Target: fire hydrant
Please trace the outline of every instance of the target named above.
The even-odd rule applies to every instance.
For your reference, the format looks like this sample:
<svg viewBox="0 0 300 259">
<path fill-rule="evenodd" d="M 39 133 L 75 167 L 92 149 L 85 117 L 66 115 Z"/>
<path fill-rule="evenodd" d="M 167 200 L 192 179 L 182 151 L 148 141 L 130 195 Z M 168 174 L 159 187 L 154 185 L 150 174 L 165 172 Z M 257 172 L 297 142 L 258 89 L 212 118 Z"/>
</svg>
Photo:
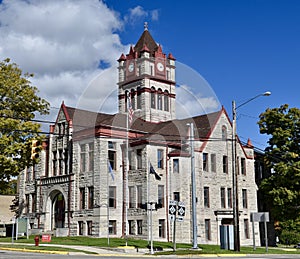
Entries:
<svg viewBox="0 0 300 259">
<path fill-rule="evenodd" d="M 39 236 L 35 236 L 34 238 L 35 244 L 35 246 L 39 246 Z"/>
</svg>

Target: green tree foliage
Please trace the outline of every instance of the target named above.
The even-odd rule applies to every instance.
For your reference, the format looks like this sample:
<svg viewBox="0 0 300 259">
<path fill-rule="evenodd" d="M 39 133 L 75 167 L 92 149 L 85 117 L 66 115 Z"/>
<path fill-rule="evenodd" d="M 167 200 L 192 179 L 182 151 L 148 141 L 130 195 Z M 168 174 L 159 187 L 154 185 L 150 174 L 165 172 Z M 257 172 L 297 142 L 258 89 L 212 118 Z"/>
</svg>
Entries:
<svg viewBox="0 0 300 259">
<path fill-rule="evenodd" d="M 9 58 L 0 62 L 0 192 L 6 189 L 12 177 L 17 176 L 19 172 L 31 163 L 30 157 L 31 143 L 31 139 L 40 139 L 40 124 L 34 122 L 33 120 L 37 114 L 47 114 L 49 109 L 49 105 L 47 101 L 37 96 L 38 89 L 34 86 L 32 86 L 29 80 L 33 75 L 27 73 L 23 74 L 20 68 L 14 63 L 10 62 Z"/>
<path fill-rule="evenodd" d="M 260 188 L 263 190 L 272 206 L 272 211 L 273 217 L 286 225 L 291 225 L 291 222 L 297 222 L 300 218 L 299 214 L 300 210 L 300 110 L 297 108 L 291 108 L 286 104 L 278 108 L 268 109 L 260 115 L 260 119 L 258 123 L 260 128 L 260 132 L 269 136 L 268 146 L 265 151 L 266 151 L 265 161 L 270 170 L 272 167 L 272 173 L 270 177 L 262 181 Z"/>
</svg>

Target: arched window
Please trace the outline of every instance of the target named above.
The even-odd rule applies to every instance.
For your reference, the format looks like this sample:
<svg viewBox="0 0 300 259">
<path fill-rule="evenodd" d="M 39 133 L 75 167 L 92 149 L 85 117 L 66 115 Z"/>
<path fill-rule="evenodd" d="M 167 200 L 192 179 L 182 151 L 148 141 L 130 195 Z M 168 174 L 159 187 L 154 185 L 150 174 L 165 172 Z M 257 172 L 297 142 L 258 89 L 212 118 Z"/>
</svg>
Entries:
<svg viewBox="0 0 300 259">
<path fill-rule="evenodd" d="M 169 93 L 166 89 L 164 92 L 164 109 L 165 111 L 169 111 Z"/>
<path fill-rule="evenodd" d="M 135 110 L 135 93 L 134 89 L 131 89 L 130 97 L 131 99 L 131 105 L 133 110 Z"/>
<path fill-rule="evenodd" d="M 162 108 L 162 96 L 163 94 L 161 89 L 159 87 L 157 95 L 157 108 L 158 110 L 162 110 L 163 106 Z"/>
<path fill-rule="evenodd" d="M 222 140 L 225 141 L 227 140 L 227 129 L 225 125 L 223 125 L 222 128 Z"/>
<path fill-rule="evenodd" d="M 151 108 L 154 108 L 155 110 L 156 106 L 156 91 L 154 87 L 151 87 Z"/>
<path fill-rule="evenodd" d="M 141 109 L 141 87 L 137 87 L 137 109 Z"/>
<path fill-rule="evenodd" d="M 128 110 L 128 91 L 125 91 L 125 112 L 129 111 Z"/>
</svg>

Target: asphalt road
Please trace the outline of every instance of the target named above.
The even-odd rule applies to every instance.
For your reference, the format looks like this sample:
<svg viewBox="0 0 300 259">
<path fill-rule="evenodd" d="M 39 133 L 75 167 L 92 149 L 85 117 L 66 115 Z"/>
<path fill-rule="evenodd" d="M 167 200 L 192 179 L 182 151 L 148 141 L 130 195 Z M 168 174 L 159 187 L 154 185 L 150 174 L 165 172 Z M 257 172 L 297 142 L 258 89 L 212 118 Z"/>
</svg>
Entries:
<svg viewBox="0 0 300 259">
<path fill-rule="evenodd" d="M 88 259 L 103 258 L 107 259 L 112 258 L 141 258 L 144 256 L 139 255 L 133 256 L 135 255 L 124 255 L 126 256 L 118 255 L 105 256 L 97 255 L 98 256 L 92 255 L 54 255 L 46 254 L 32 253 L 22 252 L 4 251 L 0 251 L 0 259 L 12 259 L 12 258 L 16 259 L 16 257 L 19 259 L 49 259 L 47 258 L 54 259 L 64 259 L 68 258 L 77 259 Z M 234 256 L 235 259 L 244 259 L 248 258 L 255 259 L 285 259 L 300 258 L 300 255 L 248 255 L 246 256 Z M 205 259 L 218 258 L 217 256 L 213 257 L 212 256 L 206 257 L 200 256 L 202 257 L 191 256 L 193 257 L 186 257 L 189 258 L 198 258 Z M 226 257 L 222 256 L 222 259 L 231 259 L 234 257 Z M 176 258 L 185 259 L 185 257 L 181 256 Z M 152 258 L 163 258 L 163 257 L 155 256 Z M 147 256 L 147 258 L 151 258 L 153 257 Z M 166 258 L 171 258 L 169 257 L 164 257 Z"/>
</svg>

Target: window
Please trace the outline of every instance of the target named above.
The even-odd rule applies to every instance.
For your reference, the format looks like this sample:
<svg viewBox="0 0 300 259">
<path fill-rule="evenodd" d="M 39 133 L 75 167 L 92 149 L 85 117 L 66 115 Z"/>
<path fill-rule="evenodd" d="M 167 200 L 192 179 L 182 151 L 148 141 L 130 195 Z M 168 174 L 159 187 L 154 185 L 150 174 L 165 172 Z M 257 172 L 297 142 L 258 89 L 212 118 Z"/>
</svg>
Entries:
<svg viewBox="0 0 300 259">
<path fill-rule="evenodd" d="M 117 234 L 116 229 L 116 220 L 109 220 L 109 234 L 117 235 L 115 234 Z"/>
<path fill-rule="evenodd" d="M 209 198 L 210 200 L 209 193 L 209 187 L 204 187 L 204 206 L 205 208 L 209 208 L 210 207 L 210 203 Z"/>
<path fill-rule="evenodd" d="M 241 173 L 242 175 L 246 175 L 246 162 L 245 158 L 241 158 Z"/>
<path fill-rule="evenodd" d="M 80 145 L 80 170 L 81 172 L 85 172 L 86 170 L 86 149 L 85 144 L 81 144 L 83 145 Z"/>
<path fill-rule="evenodd" d="M 206 240 L 211 240 L 211 224 L 210 219 L 205 219 L 205 236 Z"/>
<path fill-rule="evenodd" d="M 69 174 L 68 169 L 68 149 L 65 149 L 64 152 L 64 163 L 65 169 L 64 167 L 65 173 L 65 175 Z"/>
<path fill-rule="evenodd" d="M 227 140 L 227 129 L 225 125 L 223 125 L 222 128 L 222 140 L 225 141 Z"/>
<path fill-rule="evenodd" d="M 26 205 L 26 209 L 25 213 L 29 213 L 29 204 L 30 206 L 29 201 L 29 194 L 27 194 L 25 195 Z"/>
<path fill-rule="evenodd" d="M 216 172 L 216 154 L 211 154 L 211 159 L 210 163 L 211 167 L 211 172 Z"/>
<path fill-rule="evenodd" d="M 247 194 L 247 190 L 246 189 L 242 189 L 242 196 L 243 208 L 247 209 L 246 208 L 248 207 Z"/>
<path fill-rule="evenodd" d="M 25 179 L 26 182 L 30 181 L 30 176 L 32 171 L 32 167 L 27 167 L 26 170 L 26 181 Z"/>
<path fill-rule="evenodd" d="M 142 185 L 138 185 L 137 188 L 137 206 L 138 208 L 142 208 Z"/>
<path fill-rule="evenodd" d="M 179 173 L 179 159 L 173 159 L 173 173 Z"/>
<path fill-rule="evenodd" d="M 31 212 L 34 213 L 35 213 L 36 209 L 36 196 L 33 192 L 33 194 L 31 194 L 31 202 L 32 206 L 31 207 Z"/>
<path fill-rule="evenodd" d="M 221 201 L 221 208 L 225 208 L 226 206 L 226 201 L 225 192 L 225 188 L 222 187 L 220 191 Z"/>
<path fill-rule="evenodd" d="M 137 87 L 137 109 L 141 109 L 141 87 Z"/>
<path fill-rule="evenodd" d="M 142 229 L 143 221 L 141 220 L 137 220 L 137 233 L 138 235 L 142 235 L 143 233 Z"/>
<path fill-rule="evenodd" d="M 60 137 L 64 135 L 65 133 L 65 122 L 60 122 L 62 123 L 58 123 L 58 133 Z"/>
<path fill-rule="evenodd" d="M 237 157 L 236 160 L 236 172 L 239 176 L 240 172 L 240 165 L 239 167 L 240 161 L 240 157 Z"/>
<path fill-rule="evenodd" d="M 128 220 L 129 233 L 130 235 L 134 235 L 134 221 L 132 220 Z"/>
<path fill-rule="evenodd" d="M 223 156 L 223 173 L 226 173 L 227 175 L 228 171 L 228 157 L 227 156 Z"/>
<path fill-rule="evenodd" d="M 36 174 L 38 165 L 36 164 L 35 163 L 32 169 L 32 180 L 35 180 L 36 178 Z"/>
<path fill-rule="evenodd" d="M 128 110 L 128 100 L 129 94 L 128 96 L 128 91 L 125 91 L 125 112 L 129 111 Z"/>
<path fill-rule="evenodd" d="M 92 186 L 90 187 L 88 187 L 88 209 L 93 209 L 94 197 L 94 187 Z"/>
<path fill-rule="evenodd" d="M 165 238 L 165 220 L 163 219 L 159 219 L 159 237 L 161 238 Z"/>
<path fill-rule="evenodd" d="M 203 156 L 203 171 L 208 171 L 208 154 L 207 153 L 203 153 L 202 158 Z"/>
<path fill-rule="evenodd" d="M 81 210 L 85 209 L 85 188 L 80 188 L 80 200 L 79 209 Z"/>
<path fill-rule="evenodd" d="M 249 220 L 248 219 L 244 219 L 244 233 L 245 239 L 249 239 L 250 238 L 249 227 Z"/>
<path fill-rule="evenodd" d="M 135 100 L 135 91 L 132 89 L 130 94 L 131 102 L 132 109 L 135 110 L 136 109 Z"/>
<path fill-rule="evenodd" d="M 174 200 L 178 202 L 179 200 L 180 202 L 180 192 L 174 192 L 173 195 Z"/>
<path fill-rule="evenodd" d="M 155 110 L 156 106 L 156 91 L 154 87 L 151 87 L 151 108 L 154 108 Z"/>
<path fill-rule="evenodd" d="M 158 89 L 157 98 L 157 108 L 158 110 L 162 110 L 163 109 L 162 104 L 162 96 L 163 94 L 161 89 Z"/>
<path fill-rule="evenodd" d="M 109 141 L 108 144 L 108 158 L 110 165 L 113 170 L 116 170 L 116 155 L 115 144 L 116 146 L 115 142 L 113 142 Z"/>
<path fill-rule="evenodd" d="M 58 168 L 59 170 L 58 175 L 62 175 L 63 173 L 63 151 L 62 149 L 58 150 L 59 158 L 58 162 L 59 160 L 59 168 Z"/>
<path fill-rule="evenodd" d="M 136 151 L 137 163 L 137 167 L 138 169 L 142 169 L 142 149 L 137 149 Z"/>
<path fill-rule="evenodd" d="M 133 186 L 129 186 L 129 208 L 133 208 L 135 207 L 134 204 L 134 188 Z"/>
<path fill-rule="evenodd" d="M 52 166 L 53 176 L 56 176 L 57 172 L 57 152 L 55 151 L 53 151 L 53 155 Z"/>
<path fill-rule="evenodd" d="M 159 149 L 157 151 L 157 167 L 163 169 L 163 150 Z"/>
<path fill-rule="evenodd" d="M 83 230 L 84 222 L 82 221 L 78 221 L 78 233 L 79 235 L 83 235 Z"/>
<path fill-rule="evenodd" d="M 169 111 L 169 93 L 166 89 L 164 92 L 164 109 L 165 111 Z"/>
<path fill-rule="evenodd" d="M 233 189 L 229 188 L 227 190 L 227 202 L 228 200 L 227 204 L 228 208 L 232 208 L 232 190 Z"/>
<path fill-rule="evenodd" d="M 93 143 L 89 143 L 89 151 L 88 156 L 89 162 L 89 166 L 88 170 L 91 171 L 95 170 L 94 169 L 94 143 L 92 142 Z"/>
<path fill-rule="evenodd" d="M 92 235 L 92 221 L 87 221 L 87 235 Z"/>
<path fill-rule="evenodd" d="M 164 185 L 158 185 L 158 204 L 162 206 L 160 207 L 164 207 Z"/>
<path fill-rule="evenodd" d="M 134 170 L 136 169 L 135 164 L 133 161 L 133 152 L 132 150 L 128 150 L 128 156 L 129 170 Z"/>
<path fill-rule="evenodd" d="M 116 187 L 114 186 L 110 186 L 109 189 L 109 207 L 112 208 L 116 208 Z"/>
</svg>

